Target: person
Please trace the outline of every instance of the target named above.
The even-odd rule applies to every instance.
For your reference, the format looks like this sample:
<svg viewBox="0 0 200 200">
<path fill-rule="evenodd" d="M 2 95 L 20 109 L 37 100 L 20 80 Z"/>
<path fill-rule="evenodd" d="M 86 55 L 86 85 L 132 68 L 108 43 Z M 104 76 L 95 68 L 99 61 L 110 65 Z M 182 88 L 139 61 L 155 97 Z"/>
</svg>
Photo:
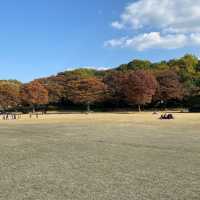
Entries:
<svg viewBox="0 0 200 200">
<path fill-rule="evenodd" d="M 168 119 L 174 119 L 173 115 L 172 114 L 168 114 Z"/>
<path fill-rule="evenodd" d="M 168 114 L 166 112 L 164 115 L 164 119 L 168 119 Z"/>
<path fill-rule="evenodd" d="M 164 119 L 170 119 L 168 120 L 174 119 L 174 116 L 171 114 L 169 114 L 165 113 L 164 115 L 163 113 L 159 119 L 163 120 Z"/>
<path fill-rule="evenodd" d="M 164 118 L 165 120 L 165 115 L 163 113 L 159 119 L 163 120 Z"/>
</svg>

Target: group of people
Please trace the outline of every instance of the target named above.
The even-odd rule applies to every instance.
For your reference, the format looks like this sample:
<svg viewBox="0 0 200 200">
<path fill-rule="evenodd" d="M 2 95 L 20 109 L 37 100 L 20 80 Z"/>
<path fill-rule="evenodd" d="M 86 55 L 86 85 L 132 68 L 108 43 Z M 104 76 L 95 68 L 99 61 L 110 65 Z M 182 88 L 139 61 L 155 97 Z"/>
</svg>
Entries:
<svg viewBox="0 0 200 200">
<path fill-rule="evenodd" d="M 21 119 L 23 114 L 19 113 L 0 113 L 0 119 L 5 120 L 14 120 Z M 32 118 L 34 115 L 36 119 L 38 119 L 40 114 L 37 112 L 33 113 L 29 113 L 29 118 Z M 46 114 L 42 112 L 42 116 L 44 114 Z"/>
<path fill-rule="evenodd" d="M 2 115 L 1 113 L 2 119 L 3 120 L 13 120 L 20 119 L 21 118 L 21 114 L 11 113 L 3 113 Z"/>
<path fill-rule="evenodd" d="M 174 116 L 171 114 L 164 113 L 166 114 L 162 114 L 160 118 L 161 120 L 165 120 L 165 119 L 169 120 L 174 119 Z"/>
</svg>

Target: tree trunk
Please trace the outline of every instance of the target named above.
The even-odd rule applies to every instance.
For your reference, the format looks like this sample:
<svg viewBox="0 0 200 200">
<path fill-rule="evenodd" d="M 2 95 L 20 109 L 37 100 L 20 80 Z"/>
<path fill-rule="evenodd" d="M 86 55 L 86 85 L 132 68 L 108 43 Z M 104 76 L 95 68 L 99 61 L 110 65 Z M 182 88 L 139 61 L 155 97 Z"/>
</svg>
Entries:
<svg viewBox="0 0 200 200">
<path fill-rule="evenodd" d="M 32 113 L 35 113 L 35 106 L 32 106 Z"/>
<path fill-rule="evenodd" d="M 87 111 L 89 114 L 90 110 L 90 104 L 91 103 L 87 102 Z"/>
<path fill-rule="evenodd" d="M 138 111 L 141 112 L 141 107 L 142 106 L 138 105 Z"/>
</svg>

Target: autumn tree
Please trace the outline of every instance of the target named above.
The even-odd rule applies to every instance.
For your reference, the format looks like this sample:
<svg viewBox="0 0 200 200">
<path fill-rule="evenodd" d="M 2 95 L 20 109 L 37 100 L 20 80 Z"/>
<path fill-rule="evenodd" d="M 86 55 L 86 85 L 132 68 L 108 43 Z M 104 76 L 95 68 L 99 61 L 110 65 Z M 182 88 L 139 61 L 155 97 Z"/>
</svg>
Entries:
<svg viewBox="0 0 200 200">
<path fill-rule="evenodd" d="M 165 102 L 169 100 L 182 100 L 182 99 L 184 95 L 184 90 L 182 85 L 179 79 L 180 79 L 178 75 L 174 71 L 166 70 L 168 71 L 163 71 L 157 74 L 156 77 L 158 84 L 158 85 L 155 97 L 154 98 Z"/>
<path fill-rule="evenodd" d="M 66 76 L 60 75 L 56 75 L 58 76 L 52 76 L 47 78 L 43 78 L 36 80 L 39 82 L 47 89 L 48 93 L 48 97 L 49 103 L 54 104 L 59 102 L 63 99 L 66 98 L 66 85 L 67 81 L 65 77 Z"/>
<path fill-rule="evenodd" d="M 37 81 L 33 81 L 27 84 L 24 84 L 21 88 L 21 89 L 20 93 L 21 97 L 23 103 L 28 105 L 32 107 L 33 108 L 33 112 L 35 111 L 35 107 L 38 105 L 44 105 L 48 103 L 48 92 L 42 84 Z"/>
<path fill-rule="evenodd" d="M 123 90 L 123 82 L 125 77 L 125 73 L 118 71 L 111 70 L 104 78 L 104 82 L 107 86 L 108 94 L 108 100 L 110 100 L 118 105 L 121 102 L 125 99 L 125 96 Z"/>
<path fill-rule="evenodd" d="M 123 83 L 123 90 L 126 97 L 126 99 L 130 105 L 131 104 L 138 105 L 138 110 L 141 111 L 141 105 L 145 105 L 146 104 L 151 103 L 153 95 L 155 94 L 157 86 L 157 82 L 154 76 L 148 71 L 141 70 L 137 70 L 137 71 L 127 73 Z"/>
<path fill-rule="evenodd" d="M 77 80 L 73 80 L 68 83 L 68 99 L 72 101 L 74 103 L 83 104 L 87 105 L 87 111 L 90 111 L 90 105 L 97 102 L 104 100 L 106 91 L 106 85 L 101 81 L 103 80 L 93 77 L 89 77 L 91 78 L 86 78 Z"/>
<path fill-rule="evenodd" d="M 49 103 L 57 103 L 59 102 L 66 96 L 65 89 L 63 86 L 58 84 L 54 82 L 51 82 L 47 85 L 45 85 L 46 90 L 47 89 L 49 96 Z"/>
<path fill-rule="evenodd" d="M 20 84 L 19 82 L 7 81 L 0 81 L 0 107 L 4 110 L 5 110 L 9 108 L 16 107 L 20 102 L 19 94 L 20 88 Z"/>
</svg>

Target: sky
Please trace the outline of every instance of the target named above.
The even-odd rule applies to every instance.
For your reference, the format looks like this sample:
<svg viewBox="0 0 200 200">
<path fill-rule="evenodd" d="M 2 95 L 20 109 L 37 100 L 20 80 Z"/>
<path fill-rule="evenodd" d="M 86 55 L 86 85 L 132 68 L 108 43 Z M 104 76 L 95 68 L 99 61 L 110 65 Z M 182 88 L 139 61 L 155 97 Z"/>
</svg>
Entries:
<svg viewBox="0 0 200 200">
<path fill-rule="evenodd" d="M 23 82 L 27 82 L 39 77 L 43 77 L 55 74 L 62 71 L 82 67 L 95 67 L 101 69 L 111 67 L 116 67 L 123 63 L 126 63 L 134 59 L 147 59 L 154 62 L 179 57 L 187 53 L 191 53 L 200 56 L 200 0 L 112 0 L 36 0 L 32 1 L 22 0 L 0 0 L 0 79 L 17 79 Z"/>
</svg>

